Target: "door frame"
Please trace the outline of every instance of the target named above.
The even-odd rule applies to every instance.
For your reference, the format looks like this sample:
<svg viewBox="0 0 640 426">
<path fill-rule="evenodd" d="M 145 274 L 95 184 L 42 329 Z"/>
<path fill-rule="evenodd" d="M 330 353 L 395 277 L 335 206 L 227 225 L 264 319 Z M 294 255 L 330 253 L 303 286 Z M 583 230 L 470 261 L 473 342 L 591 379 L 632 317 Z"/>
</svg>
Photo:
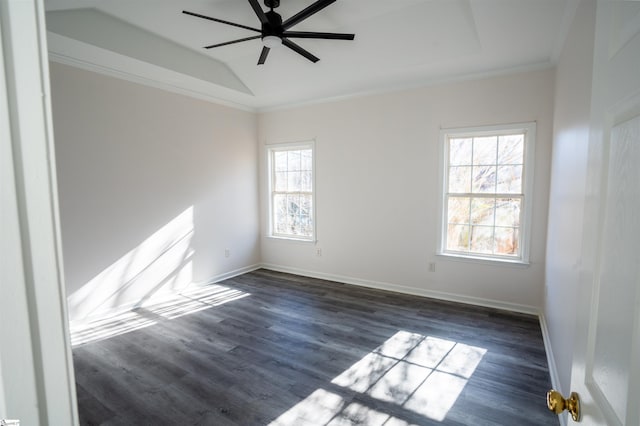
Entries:
<svg viewBox="0 0 640 426">
<path fill-rule="evenodd" d="M 74 374 L 69 336 L 63 275 L 51 109 L 46 31 L 43 0 L 1 0 L 0 5 L 0 187 L 1 216 L 0 225 L 0 418 L 18 419 L 24 425 L 78 425 Z"/>
</svg>

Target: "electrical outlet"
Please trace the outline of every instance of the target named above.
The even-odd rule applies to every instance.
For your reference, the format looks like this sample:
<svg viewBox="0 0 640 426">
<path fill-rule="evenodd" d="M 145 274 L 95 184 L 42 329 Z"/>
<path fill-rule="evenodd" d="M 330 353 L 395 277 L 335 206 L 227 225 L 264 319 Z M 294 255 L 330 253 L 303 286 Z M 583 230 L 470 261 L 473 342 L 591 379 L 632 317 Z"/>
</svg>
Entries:
<svg viewBox="0 0 640 426">
<path fill-rule="evenodd" d="M 231 253 L 229 248 L 225 248 L 224 253 L 225 257 L 228 258 L 230 257 Z"/>
<path fill-rule="evenodd" d="M 322 255 L 322 249 L 320 248 L 316 248 L 316 255 L 317 257 L 321 257 Z"/>
<path fill-rule="evenodd" d="M 435 272 L 436 268 L 436 263 L 434 262 L 430 262 L 428 266 L 429 273 L 430 272 Z"/>
</svg>

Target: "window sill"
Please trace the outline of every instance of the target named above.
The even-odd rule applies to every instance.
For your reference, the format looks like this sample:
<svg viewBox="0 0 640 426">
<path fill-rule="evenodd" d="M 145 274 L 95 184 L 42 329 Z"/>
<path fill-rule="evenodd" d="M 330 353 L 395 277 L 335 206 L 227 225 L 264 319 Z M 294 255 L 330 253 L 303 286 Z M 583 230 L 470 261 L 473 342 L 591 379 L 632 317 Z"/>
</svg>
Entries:
<svg viewBox="0 0 640 426">
<path fill-rule="evenodd" d="M 273 240 L 285 241 L 294 242 L 292 243 L 311 244 L 315 244 L 317 240 L 313 239 L 306 239 L 290 237 L 280 236 L 267 235 L 265 238 Z"/>
<path fill-rule="evenodd" d="M 528 268 L 531 264 L 530 262 L 517 259 L 500 259 L 487 257 L 471 256 L 467 256 L 459 254 L 445 253 L 438 253 L 437 256 L 443 260 L 448 260 L 458 262 L 472 263 L 488 265 L 502 266 L 520 268 Z"/>
</svg>

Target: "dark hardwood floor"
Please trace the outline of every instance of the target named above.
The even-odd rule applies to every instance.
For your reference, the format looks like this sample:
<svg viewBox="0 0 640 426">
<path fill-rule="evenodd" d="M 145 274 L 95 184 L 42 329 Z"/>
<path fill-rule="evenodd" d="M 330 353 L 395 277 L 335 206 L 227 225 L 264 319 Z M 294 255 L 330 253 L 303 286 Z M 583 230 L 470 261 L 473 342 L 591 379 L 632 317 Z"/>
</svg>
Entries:
<svg viewBox="0 0 640 426">
<path fill-rule="evenodd" d="M 375 290 L 264 270 L 258 270 L 203 289 L 195 289 L 168 303 L 133 311 L 123 316 L 72 330 L 73 350 L 80 420 L 83 425 L 365 425 L 369 426 L 430 425 L 559 425 L 556 417 L 545 408 L 545 393 L 551 386 L 539 323 L 536 317 Z"/>
</svg>

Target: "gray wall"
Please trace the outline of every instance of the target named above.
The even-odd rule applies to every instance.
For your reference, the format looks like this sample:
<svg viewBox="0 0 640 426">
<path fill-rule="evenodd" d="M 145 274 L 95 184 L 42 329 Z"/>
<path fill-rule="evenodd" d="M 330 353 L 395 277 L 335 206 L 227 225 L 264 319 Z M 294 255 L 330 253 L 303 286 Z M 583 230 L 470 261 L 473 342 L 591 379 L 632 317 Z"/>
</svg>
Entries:
<svg viewBox="0 0 640 426">
<path fill-rule="evenodd" d="M 149 298 L 180 289 L 193 281 L 201 283 L 256 264 L 260 261 L 259 236 L 256 117 L 254 113 L 228 108 L 58 64 L 51 63 L 51 83 L 65 273 L 71 320 L 79 319 L 139 303 Z"/>
</svg>

